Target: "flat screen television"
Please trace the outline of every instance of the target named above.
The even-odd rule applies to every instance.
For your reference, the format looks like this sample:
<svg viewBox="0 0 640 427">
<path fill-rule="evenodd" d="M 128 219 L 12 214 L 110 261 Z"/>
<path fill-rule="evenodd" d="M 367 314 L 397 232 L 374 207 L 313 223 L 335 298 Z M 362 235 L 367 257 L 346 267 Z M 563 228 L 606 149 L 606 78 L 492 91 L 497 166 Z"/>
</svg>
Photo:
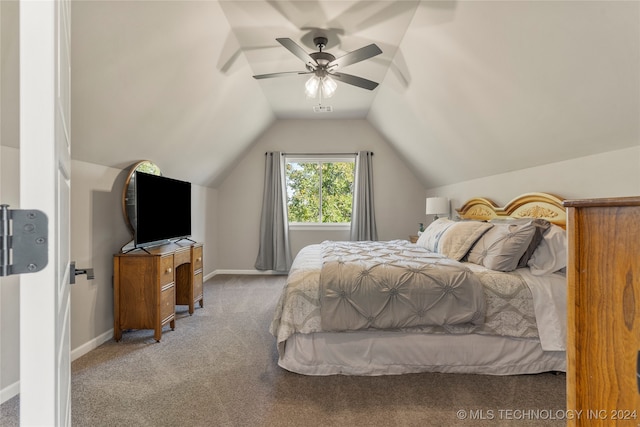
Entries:
<svg viewBox="0 0 640 427">
<path fill-rule="evenodd" d="M 134 243 L 136 248 L 153 246 L 184 238 L 191 237 L 191 183 L 162 176 L 136 172 L 135 180 L 135 222 Z"/>
</svg>

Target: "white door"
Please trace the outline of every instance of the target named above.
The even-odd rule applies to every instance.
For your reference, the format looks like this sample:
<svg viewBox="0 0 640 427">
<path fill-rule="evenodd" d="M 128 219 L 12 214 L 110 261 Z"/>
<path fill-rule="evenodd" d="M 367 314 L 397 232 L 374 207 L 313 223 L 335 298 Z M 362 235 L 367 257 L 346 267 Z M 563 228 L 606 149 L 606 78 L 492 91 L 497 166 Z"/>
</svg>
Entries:
<svg viewBox="0 0 640 427">
<path fill-rule="evenodd" d="M 48 217 L 48 264 L 45 269 L 36 273 L 25 274 L 20 277 L 20 423 L 26 426 L 67 426 L 71 424 L 70 394 L 70 339 L 69 252 L 70 152 L 69 128 L 70 98 L 70 1 L 46 0 L 20 0 L 20 208 L 42 210 Z"/>
</svg>

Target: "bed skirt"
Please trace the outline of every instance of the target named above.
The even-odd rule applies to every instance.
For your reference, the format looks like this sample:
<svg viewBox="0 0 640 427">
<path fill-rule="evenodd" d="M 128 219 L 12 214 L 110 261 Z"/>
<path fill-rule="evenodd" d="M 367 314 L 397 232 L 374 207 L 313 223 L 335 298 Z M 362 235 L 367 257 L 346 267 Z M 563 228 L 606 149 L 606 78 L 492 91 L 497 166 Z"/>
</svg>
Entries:
<svg viewBox="0 0 640 427">
<path fill-rule="evenodd" d="M 335 333 L 321 332 L 309 334 L 294 334 L 286 340 L 284 354 L 279 358 L 278 365 L 289 371 L 306 375 L 389 375 L 426 372 L 504 375 L 530 374 L 553 371 L 566 372 L 566 353 L 562 351 L 543 351 L 538 339 L 514 338 L 486 335 L 438 335 L 376 331 L 359 331 L 361 332 Z"/>
</svg>

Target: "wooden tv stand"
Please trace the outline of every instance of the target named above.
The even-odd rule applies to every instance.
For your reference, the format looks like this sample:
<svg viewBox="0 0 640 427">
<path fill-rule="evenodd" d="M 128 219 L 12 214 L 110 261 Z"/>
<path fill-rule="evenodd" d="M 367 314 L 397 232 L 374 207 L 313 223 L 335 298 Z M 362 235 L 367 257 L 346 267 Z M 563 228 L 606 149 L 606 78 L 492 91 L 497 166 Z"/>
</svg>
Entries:
<svg viewBox="0 0 640 427">
<path fill-rule="evenodd" d="M 162 335 L 162 328 L 168 323 L 173 331 L 175 327 L 175 305 L 188 305 L 190 316 L 194 311 L 195 302 L 203 308 L 203 245 L 186 240 L 178 242 L 114 255 L 114 338 L 117 342 L 121 339 L 123 330 L 132 329 L 154 329 L 154 338 L 159 342 Z"/>
</svg>

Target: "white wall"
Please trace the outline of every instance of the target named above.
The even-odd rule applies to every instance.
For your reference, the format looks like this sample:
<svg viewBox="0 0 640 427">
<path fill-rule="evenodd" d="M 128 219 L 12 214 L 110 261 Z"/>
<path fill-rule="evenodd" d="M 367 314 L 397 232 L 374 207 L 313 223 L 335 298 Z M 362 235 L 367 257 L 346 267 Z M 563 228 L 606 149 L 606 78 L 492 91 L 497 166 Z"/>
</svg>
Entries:
<svg viewBox="0 0 640 427">
<path fill-rule="evenodd" d="M 634 147 L 545 165 L 482 178 L 451 185 L 428 189 L 427 196 L 444 196 L 450 198 L 452 210 L 459 207 L 467 200 L 474 197 L 485 197 L 502 206 L 521 194 L 529 192 L 545 192 L 554 194 L 564 199 L 640 196 L 640 145 Z"/>
<path fill-rule="evenodd" d="M 389 145 L 366 120 L 278 120 L 261 136 L 226 178 L 219 188 L 219 226 L 220 230 L 219 261 L 220 268 L 234 270 L 253 270 L 258 250 L 258 239 L 263 187 L 265 151 L 278 151 L 302 153 L 335 152 L 343 153 L 365 150 L 374 151 L 374 180 L 377 227 L 380 240 L 406 239 L 417 230 L 418 222 L 423 222 L 424 189 L 413 173 L 409 171 Z M 306 231 L 291 231 L 292 252 L 294 256 L 302 246 L 328 239 L 348 239 L 348 232 Z"/>
</svg>

